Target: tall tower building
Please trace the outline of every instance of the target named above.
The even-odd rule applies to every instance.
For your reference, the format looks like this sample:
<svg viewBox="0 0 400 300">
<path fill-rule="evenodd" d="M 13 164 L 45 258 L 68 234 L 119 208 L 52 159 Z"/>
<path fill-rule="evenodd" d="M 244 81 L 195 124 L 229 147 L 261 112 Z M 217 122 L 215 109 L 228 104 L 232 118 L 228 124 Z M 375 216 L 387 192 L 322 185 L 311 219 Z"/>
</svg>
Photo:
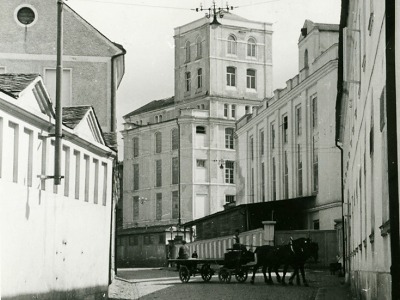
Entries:
<svg viewBox="0 0 400 300">
<path fill-rule="evenodd" d="M 264 98 L 272 96 L 272 24 L 250 21 L 227 12 L 221 21 L 222 25 L 212 28 L 205 17 L 175 29 L 175 96 L 160 100 L 155 100 L 124 116 L 126 129 L 122 132 L 124 139 L 124 172 L 123 229 L 119 234 L 119 258 L 129 265 L 142 266 L 157 265 L 161 262 L 165 262 L 165 251 L 166 239 L 172 239 L 176 228 L 185 223 L 223 210 L 225 205 L 233 205 L 236 200 L 236 184 L 239 179 L 235 177 L 235 169 L 237 165 L 234 144 L 235 122 L 258 106 Z"/>
</svg>

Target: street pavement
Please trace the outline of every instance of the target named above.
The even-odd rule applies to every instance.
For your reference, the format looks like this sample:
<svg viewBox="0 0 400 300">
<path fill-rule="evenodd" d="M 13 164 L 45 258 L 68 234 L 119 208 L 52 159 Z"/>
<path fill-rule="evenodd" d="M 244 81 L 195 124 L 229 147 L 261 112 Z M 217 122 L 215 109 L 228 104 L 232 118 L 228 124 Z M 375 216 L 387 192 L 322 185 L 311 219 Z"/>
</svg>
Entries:
<svg viewBox="0 0 400 300">
<path fill-rule="evenodd" d="M 265 284 L 261 273 L 257 273 L 254 286 L 250 284 L 250 278 L 244 283 L 237 283 L 233 275 L 230 284 L 220 283 L 217 275 L 214 275 L 208 284 L 202 280 L 200 275 L 190 278 L 190 282 L 183 284 L 179 279 L 178 272 L 171 268 L 140 269 L 119 269 L 115 279 L 109 288 L 109 299 L 178 299 L 228 299 L 264 299 L 262 300 L 285 299 L 336 300 L 352 300 L 349 287 L 344 283 L 344 278 L 334 275 L 330 275 L 328 271 L 306 270 L 306 277 L 309 283 L 310 287 L 298 286 L 283 286 L 276 283 L 272 286 Z M 276 277 L 272 278 L 276 282 Z"/>
</svg>

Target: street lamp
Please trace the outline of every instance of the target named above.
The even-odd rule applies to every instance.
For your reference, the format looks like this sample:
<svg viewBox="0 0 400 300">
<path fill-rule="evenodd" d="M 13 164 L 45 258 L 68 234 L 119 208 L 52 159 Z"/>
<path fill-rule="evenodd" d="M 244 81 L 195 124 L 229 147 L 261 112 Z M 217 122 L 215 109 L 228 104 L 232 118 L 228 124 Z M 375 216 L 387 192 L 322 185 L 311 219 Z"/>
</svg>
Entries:
<svg viewBox="0 0 400 300">
<path fill-rule="evenodd" d="M 218 22 L 217 18 L 218 14 L 220 18 L 223 18 L 224 14 L 224 11 L 229 12 L 229 11 L 234 9 L 234 7 L 233 6 L 229 6 L 228 3 L 227 3 L 225 8 L 218 7 L 217 9 L 216 5 L 214 0 L 213 3 L 211 7 L 207 8 L 203 8 L 202 5 L 203 4 L 200 4 L 200 8 L 195 8 L 196 12 L 205 10 L 204 11 L 208 10 L 208 13 L 205 14 L 206 17 L 209 18 L 212 16 L 213 16 L 213 20 L 210 24 L 210 27 L 211 25 L 213 29 L 217 28 L 217 27 L 222 24 Z"/>
</svg>

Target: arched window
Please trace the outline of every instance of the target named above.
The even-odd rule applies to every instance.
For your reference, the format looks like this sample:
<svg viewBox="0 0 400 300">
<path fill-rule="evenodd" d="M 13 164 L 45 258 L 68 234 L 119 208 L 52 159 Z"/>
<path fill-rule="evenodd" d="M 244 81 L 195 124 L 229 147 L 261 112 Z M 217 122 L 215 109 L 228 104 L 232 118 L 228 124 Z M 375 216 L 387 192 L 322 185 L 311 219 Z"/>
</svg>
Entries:
<svg viewBox="0 0 400 300">
<path fill-rule="evenodd" d="M 191 61 L 190 60 L 190 43 L 188 40 L 185 44 L 186 61 L 187 62 Z"/>
<path fill-rule="evenodd" d="M 255 57 L 256 55 L 256 40 L 254 38 L 250 38 L 248 39 L 247 48 L 247 56 L 251 57 Z"/>
<path fill-rule="evenodd" d="M 236 69 L 233 67 L 227 67 L 227 86 L 236 86 L 235 78 L 236 76 Z"/>
<path fill-rule="evenodd" d="M 236 55 L 237 53 L 237 44 L 235 36 L 231 35 L 228 38 L 228 42 L 227 53 L 229 54 Z"/>
<path fill-rule="evenodd" d="M 157 153 L 161 153 L 162 151 L 162 137 L 161 132 L 156 132 L 155 135 L 155 146 L 156 150 L 155 152 Z"/>
<path fill-rule="evenodd" d="M 304 68 L 308 68 L 309 67 L 308 58 L 308 50 L 306 49 L 304 53 Z"/>
<path fill-rule="evenodd" d="M 155 118 L 155 123 L 158 123 L 159 121 L 158 115 L 156 115 Z"/>
<path fill-rule="evenodd" d="M 252 69 L 247 69 L 246 76 L 246 85 L 248 89 L 255 89 L 256 87 L 256 71 Z"/>
<path fill-rule="evenodd" d="M 202 56 L 202 43 L 200 35 L 198 38 L 197 36 L 196 42 L 196 46 L 197 58 L 201 58 Z"/>
</svg>

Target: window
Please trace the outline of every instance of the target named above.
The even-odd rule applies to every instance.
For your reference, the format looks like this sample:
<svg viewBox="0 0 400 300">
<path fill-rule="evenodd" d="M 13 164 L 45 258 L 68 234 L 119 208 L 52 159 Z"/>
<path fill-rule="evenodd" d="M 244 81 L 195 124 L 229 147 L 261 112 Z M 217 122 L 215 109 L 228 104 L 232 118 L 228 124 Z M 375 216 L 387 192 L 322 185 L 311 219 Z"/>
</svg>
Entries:
<svg viewBox="0 0 400 300">
<path fill-rule="evenodd" d="M 139 155 L 139 139 L 138 137 L 134 137 L 133 140 L 133 157 L 138 157 Z"/>
<path fill-rule="evenodd" d="M 74 150 L 75 164 L 75 199 L 79 199 L 80 193 L 80 153 L 81 152 Z"/>
<path fill-rule="evenodd" d="M 172 194 L 172 217 L 173 219 L 177 219 L 179 216 L 179 196 L 178 191 L 173 191 Z"/>
<path fill-rule="evenodd" d="M 129 239 L 129 245 L 132 246 L 137 246 L 139 243 L 139 237 L 136 235 L 132 235 L 134 236 L 130 236 Z"/>
<path fill-rule="evenodd" d="M 302 196 L 303 183 L 302 176 L 302 159 L 301 150 L 301 146 L 299 143 L 297 146 L 297 180 L 298 188 L 297 193 L 298 191 L 298 196 Z"/>
<path fill-rule="evenodd" d="M 206 134 L 206 130 L 204 126 L 196 126 L 196 133 L 201 134 Z"/>
<path fill-rule="evenodd" d="M 260 140 L 259 138 L 260 146 L 260 154 L 261 156 L 264 155 L 264 132 L 262 129 L 259 134 Z"/>
<path fill-rule="evenodd" d="M 249 152 L 251 161 L 255 160 L 254 159 L 254 140 L 252 135 L 249 139 Z"/>
<path fill-rule="evenodd" d="M 299 137 L 302 133 L 302 129 L 301 116 L 301 106 L 297 106 L 299 107 L 296 107 L 296 132 Z"/>
<path fill-rule="evenodd" d="M 318 155 L 316 145 L 316 141 L 314 136 L 313 138 L 313 143 L 312 147 L 313 153 L 313 191 L 318 191 Z"/>
<path fill-rule="evenodd" d="M 317 98 L 315 95 L 312 99 L 312 127 L 315 128 L 318 126 L 318 113 L 317 102 Z"/>
<path fill-rule="evenodd" d="M 47 166 L 46 168 L 47 160 L 47 141 L 46 137 L 39 137 L 39 138 L 41 145 L 41 175 L 44 176 L 46 176 L 46 172 Z M 43 190 L 43 192 L 46 188 L 46 179 L 43 177 L 43 179 L 41 179 L 41 190 Z M 1 152 L 0 155 L 1 157 Z M 0 129 L 1 131 L 1 127 Z"/>
<path fill-rule="evenodd" d="M 229 54 L 236 55 L 237 53 L 237 47 L 236 38 L 232 35 L 231 34 L 228 38 L 227 53 Z"/>
<path fill-rule="evenodd" d="M 13 155 L 11 160 L 12 164 L 12 181 L 16 183 L 17 181 L 18 183 L 18 173 L 19 163 L 18 165 L 19 159 L 18 155 L 19 151 L 19 125 L 12 122 L 9 122 L 10 135 L 12 144 L 12 150 L 9 152 Z"/>
<path fill-rule="evenodd" d="M 172 143 L 171 141 L 172 146 L 172 150 L 175 150 L 179 148 L 179 139 L 178 130 L 179 129 L 175 128 L 171 131 L 171 137 Z"/>
<path fill-rule="evenodd" d="M 271 149 L 274 149 L 275 147 L 275 129 L 274 124 L 271 124 Z"/>
<path fill-rule="evenodd" d="M 103 174 L 103 188 L 102 201 L 102 205 L 105 206 L 106 206 L 107 202 L 107 192 L 108 174 L 108 168 L 107 163 L 102 162 Z"/>
<path fill-rule="evenodd" d="M 235 203 L 235 195 L 225 195 L 225 203 L 227 204 L 231 203 Z"/>
<path fill-rule="evenodd" d="M 246 77 L 247 81 L 247 88 L 250 89 L 255 89 L 256 87 L 256 71 L 252 69 L 247 69 Z"/>
<path fill-rule="evenodd" d="M 232 104 L 231 107 L 231 116 L 232 118 L 236 118 L 236 105 Z"/>
<path fill-rule="evenodd" d="M 99 161 L 97 159 L 93 159 L 94 167 L 94 191 L 94 203 L 97 204 L 98 202 L 98 193 L 99 187 L 98 189 L 99 179 Z"/>
<path fill-rule="evenodd" d="M 249 114 L 250 112 L 250 106 L 246 105 L 245 108 L 245 114 Z"/>
<path fill-rule="evenodd" d="M 25 27 L 32 26 L 36 21 L 36 12 L 33 7 L 29 5 L 30 6 L 26 6 L 20 7 L 16 13 L 16 18 L 20 24 L 21 25 Z"/>
<path fill-rule="evenodd" d="M 205 168 L 206 166 L 206 160 L 202 159 L 197 159 L 196 162 L 196 166 L 199 168 Z"/>
<path fill-rule="evenodd" d="M 161 116 L 163 115 L 159 115 L 159 122 L 162 122 L 163 117 Z"/>
<path fill-rule="evenodd" d="M 134 164 L 133 167 L 133 190 L 139 190 L 139 181 L 140 183 L 139 177 L 140 179 L 139 174 L 139 164 Z"/>
<path fill-rule="evenodd" d="M 88 155 L 84 155 L 85 167 L 85 186 L 84 201 L 87 202 L 89 201 L 89 194 L 90 176 L 90 158 Z"/>
<path fill-rule="evenodd" d="M 24 177 L 25 175 L 24 181 L 23 183 L 30 187 L 32 186 L 33 161 L 33 131 L 30 130 L 25 128 L 24 131 L 24 143 L 22 149 L 21 149 L 24 153 L 24 162 L 20 164 L 20 165 L 24 167 L 26 172 L 25 171 Z"/>
<path fill-rule="evenodd" d="M 161 220 L 162 218 L 162 193 L 156 193 L 156 220 Z"/>
<path fill-rule="evenodd" d="M 265 166 L 264 162 L 262 162 L 261 167 L 261 193 L 262 201 L 265 202 Z"/>
<path fill-rule="evenodd" d="M 178 157 L 173 157 L 172 160 L 172 184 L 178 184 L 179 182 L 179 162 Z"/>
<path fill-rule="evenodd" d="M 308 56 L 308 50 L 306 49 L 304 53 L 304 67 L 305 69 L 309 67 Z"/>
<path fill-rule="evenodd" d="M 72 106 L 72 70 L 64 68 L 62 76 L 62 98 L 61 96 L 62 103 L 62 107 L 67 106 Z M 46 88 L 53 102 L 55 102 L 56 94 L 56 69 L 50 68 L 46 68 L 44 71 L 44 79 Z"/>
<path fill-rule="evenodd" d="M 283 180 L 284 186 L 284 198 L 288 198 L 289 194 L 288 196 L 288 164 L 287 151 L 285 151 L 284 154 L 284 171 L 283 169 L 284 176 Z"/>
<path fill-rule="evenodd" d="M 320 228 L 320 223 L 318 218 L 317 220 L 313 220 L 313 229 L 315 230 L 319 230 Z"/>
<path fill-rule="evenodd" d="M 189 72 L 185 72 L 185 87 L 186 92 L 190 92 L 191 88 L 191 73 Z"/>
<path fill-rule="evenodd" d="M 185 52 L 186 58 L 185 62 L 188 63 L 186 62 L 190 62 L 190 43 L 188 40 L 185 44 Z"/>
<path fill-rule="evenodd" d="M 198 38 L 197 36 L 196 42 L 196 46 L 197 58 L 201 58 L 202 56 L 202 41 L 200 35 Z"/>
<path fill-rule="evenodd" d="M 133 199 L 133 219 L 134 221 L 139 219 L 139 196 L 134 196 Z"/>
<path fill-rule="evenodd" d="M 197 71 L 197 87 L 198 89 L 202 88 L 202 70 L 200 67 Z"/>
<path fill-rule="evenodd" d="M 226 128 L 225 131 L 225 148 L 230 149 L 234 149 L 234 129 L 232 128 Z"/>
<path fill-rule="evenodd" d="M 161 165 L 162 161 L 160 160 L 156 160 L 156 187 L 161 187 L 162 185 L 162 163 Z"/>
<path fill-rule="evenodd" d="M 289 117 L 285 116 L 283 118 L 283 123 L 282 127 L 283 131 L 282 130 L 283 134 L 283 142 L 286 143 L 288 142 L 288 118 Z"/>
<path fill-rule="evenodd" d="M 156 151 L 154 152 L 158 153 L 161 153 L 162 151 L 162 137 L 161 132 L 156 132 L 155 135 L 155 145 Z"/>
<path fill-rule="evenodd" d="M 276 162 L 275 158 L 272 158 L 272 200 L 275 201 L 276 199 Z"/>
<path fill-rule="evenodd" d="M 226 161 L 225 164 L 225 183 L 233 184 L 234 182 L 234 161 Z"/>
<path fill-rule="evenodd" d="M 201 104 L 201 109 L 204 110 L 205 108 L 205 104 Z"/>
<path fill-rule="evenodd" d="M 159 238 L 158 243 L 161 244 L 165 244 L 165 235 L 163 234 L 159 234 Z"/>
<path fill-rule="evenodd" d="M 236 73 L 236 69 L 233 67 L 227 67 L 227 86 L 232 86 L 232 87 L 236 86 L 235 79 Z"/>
<path fill-rule="evenodd" d="M 157 114 L 155 117 L 155 123 L 158 123 L 159 122 L 159 118 Z"/>
<path fill-rule="evenodd" d="M 228 104 L 224 104 L 224 117 L 228 117 Z"/>
<path fill-rule="evenodd" d="M 247 56 L 251 57 L 255 57 L 256 55 L 256 42 L 254 38 L 250 38 L 248 39 L 247 48 Z"/>
</svg>

